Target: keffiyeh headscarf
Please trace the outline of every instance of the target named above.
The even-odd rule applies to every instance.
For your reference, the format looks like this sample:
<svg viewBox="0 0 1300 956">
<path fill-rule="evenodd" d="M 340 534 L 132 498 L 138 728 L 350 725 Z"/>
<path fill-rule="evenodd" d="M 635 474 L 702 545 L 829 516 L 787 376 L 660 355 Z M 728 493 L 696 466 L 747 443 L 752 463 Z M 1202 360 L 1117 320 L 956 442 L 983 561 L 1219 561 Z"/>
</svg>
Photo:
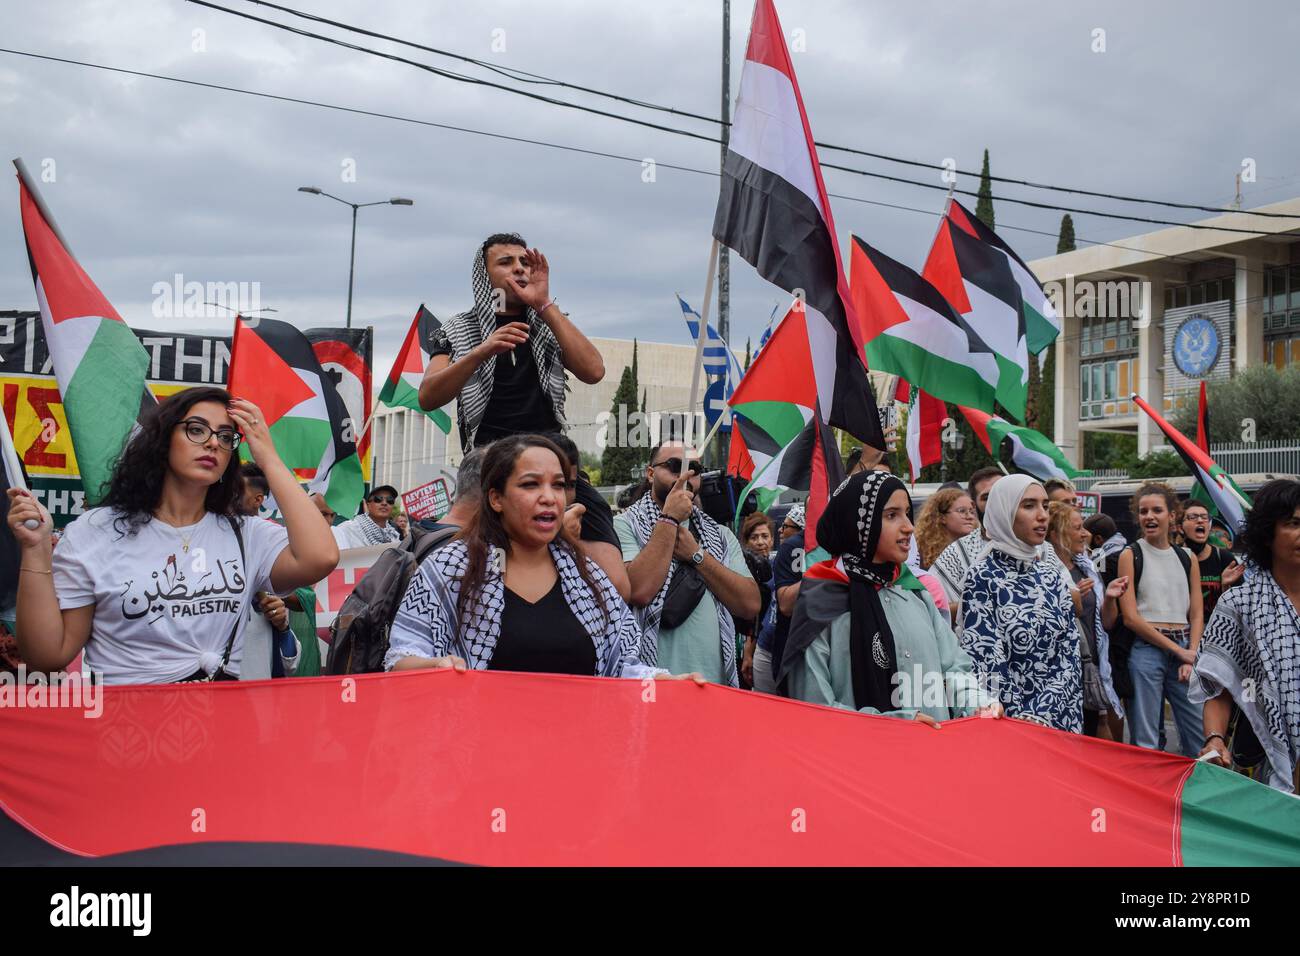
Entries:
<svg viewBox="0 0 1300 956">
<path fill-rule="evenodd" d="M 798 503 L 791 506 L 784 520 L 789 522 L 794 525 L 800 530 L 804 530 L 806 517 L 805 505 L 802 503 Z"/>
<path fill-rule="evenodd" d="M 657 640 L 665 601 L 673 577 L 684 570 L 682 562 L 673 557 L 663 585 L 650 603 L 636 612 L 642 628 L 640 659 L 651 667 L 657 664 Z M 631 528 L 640 548 L 646 546 L 662 513 L 651 489 L 621 514 Z M 734 618 L 721 602 L 715 599 L 722 657 L 722 675 L 724 682 L 738 687 Z M 702 547 L 720 563 L 726 566 L 728 543 L 714 519 L 695 507 L 688 523 Z"/>
<path fill-rule="evenodd" d="M 1040 550 L 1020 539 L 1014 532 L 1014 522 L 1021 502 L 1030 487 L 1035 485 L 1042 487 L 1041 482 L 1029 475 L 1017 474 L 1001 478 L 993 486 L 990 492 L 984 516 L 984 528 L 989 540 L 987 549 L 996 550 L 1022 561 L 1033 562 L 1039 557 Z"/>
<path fill-rule="evenodd" d="M 441 327 L 440 334 L 451 348 L 451 361 L 455 362 L 483 343 L 497 329 L 497 315 L 493 308 L 494 291 L 487 273 L 483 248 L 476 250 L 472 271 L 472 283 L 475 302 L 473 308 L 452 318 Z M 526 308 L 520 320 L 529 324 L 529 342 L 535 358 L 542 390 L 549 396 L 557 422 L 564 427 L 564 407 L 567 385 L 560 347 L 551 329 L 531 308 Z M 473 372 L 460 391 L 457 404 L 458 424 L 463 448 L 473 447 L 475 437 L 491 398 L 493 378 L 498 356 L 491 356 Z"/>
<path fill-rule="evenodd" d="M 892 698 L 897 663 L 894 637 L 879 597 L 879 589 L 893 583 L 900 571 L 899 564 L 874 562 L 874 556 L 881 537 L 884 510 L 889 499 L 899 490 L 906 492 L 904 483 L 893 475 L 872 471 L 851 476 L 832 496 L 817 524 L 818 544 L 840 558 L 839 562 L 849 581 L 851 671 L 855 705 L 859 708 L 870 706 L 882 712 L 894 709 Z M 913 514 L 909 495 L 908 518 Z"/>
</svg>

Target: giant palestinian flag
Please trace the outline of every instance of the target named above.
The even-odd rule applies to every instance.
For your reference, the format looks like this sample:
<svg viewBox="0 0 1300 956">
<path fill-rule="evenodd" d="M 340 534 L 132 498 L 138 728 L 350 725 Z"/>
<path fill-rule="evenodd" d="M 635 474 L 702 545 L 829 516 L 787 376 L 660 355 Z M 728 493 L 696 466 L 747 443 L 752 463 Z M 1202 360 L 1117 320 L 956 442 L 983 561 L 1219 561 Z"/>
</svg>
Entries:
<svg viewBox="0 0 1300 956">
<path fill-rule="evenodd" d="M 1061 321 L 1044 289 L 1027 265 L 1006 242 L 954 198 L 948 208 L 947 216 L 950 221 L 991 248 L 1000 251 L 1006 258 L 1008 267 L 1021 294 L 1027 350 L 1036 356 L 1054 342 L 1061 330 Z"/>
<path fill-rule="evenodd" d="M 323 371 L 309 341 L 296 327 L 278 320 L 260 319 L 254 327 L 237 317 L 231 351 L 228 388 L 233 395 L 249 400 L 261 408 L 277 451 L 286 465 L 308 481 L 308 491 L 322 493 L 334 511 L 348 516 L 355 512 L 364 494 L 364 484 L 354 436 L 357 427 L 329 377 Z"/>
<path fill-rule="evenodd" d="M 403 407 L 425 414 L 443 433 L 449 433 L 451 424 L 449 415 L 441 409 L 426 411 L 419 405 L 418 392 L 429 358 L 421 347 L 420 327 L 422 322 L 436 321 L 421 303 L 379 397 L 380 402 L 391 408 Z"/>
<path fill-rule="evenodd" d="M 1043 434 L 1031 428 L 1015 425 L 996 415 L 990 415 L 980 410 L 959 406 L 975 434 L 990 454 L 997 459 L 1004 440 L 1010 440 L 1011 462 L 1021 471 L 1042 480 L 1054 477 L 1068 479 L 1088 475 L 1092 472 L 1074 468 L 1055 444 Z"/>
<path fill-rule="evenodd" d="M 874 400 L 863 365 L 863 336 L 852 310 L 831 212 L 808 120 L 784 37 L 772 0 L 756 0 L 713 228 L 714 238 L 734 249 L 766 279 L 790 294 L 802 289 L 805 306 L 805 324 L 815 385 L 814 416 L 822 423 L 840 426 L 871 447 L 884 447 Z M 837 450 L 821 445 L 822 427 L 816 430 L 807 524 L 810 538 L 839 469 Z"/>
<path fill-rule="evenodd" d="M 996 398 L 1016 419 L 1024 421 L 1028 387 L 1028 354 L 1022 294 L 1005 254 L 1001 250 L 982 241 L 953 219 L 951 211 L 940 226 L 922 274 L 945 298 L 985 345 L 991 348 L 998 364 Z"/>
<path fill-rule="evenodd" d="M 424 671 L 315 679 L 102 688 L 98 720 L 77 706 L 7 706 L 0 724 L 0 863 L 65 863 L 141 850 L 135 861 L 229 863 L 300 860 L 308 847 L 315 862 L 361 862 L 364 849 L 476 864 L 512 866 L 1093 866 L 1300 865 L 1300 801 L 1233 772 L 1180 756 L 1062 732 L 1019 720 L 971 718 L 948 721 L 937 731 L 907 721 L 673 681 L 658 683 L 650 705 L 642 681 L 488 671 Z M 48 694 L 48 687 L 10 687 L 6 693 Z"/>
<path fill-rule="evenodd" d="M 913 270 L 887 256 L 854 235 L 852 242 L 851 288 L 854 305 L 865 330 L 867 359 L 872 369 L 899 375 L 910 384 L 944 401 L 976 407 L 992 412 L 1000 373 L 996 356 L 938 290 Z"/>
<path fill-rule="evenodd" d="M 1250 499 L 1236 484 L 1231 477 L 1211 459 L 1209 455 L 1170 424 L 1136 393 L 1131 398 L 1159 427 L 1169 443 L 1183 459 L 1189 470 L 1212 501 L 1224 521 L 1238 534 L 1244 525 L 1246 512 L 1251 506 Z"/>
<path fill-rule="evenodd" d="M 143 411 L 156 404 L 145 383 L 150 357 L 131 330 L 73 256 L 21 164 L 18 162 L 20 209 L 30 267 L 41 314 L 43 330 L 62 399 L 88 505 L 100 501 L 117 458 Z"/>
</svg>

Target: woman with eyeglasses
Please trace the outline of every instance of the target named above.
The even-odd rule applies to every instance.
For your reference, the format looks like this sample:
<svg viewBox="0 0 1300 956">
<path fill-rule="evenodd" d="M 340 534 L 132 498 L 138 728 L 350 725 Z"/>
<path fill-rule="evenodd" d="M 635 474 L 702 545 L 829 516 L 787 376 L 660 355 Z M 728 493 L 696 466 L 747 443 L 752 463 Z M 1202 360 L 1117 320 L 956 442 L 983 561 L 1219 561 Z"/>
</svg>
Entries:
<svg viewBox="0 0 1300 956">
<path fill-rule="evenodd" d="M 937 557 L 952 543 L 970 534 L 979 526 L 978 515 L 973 502 L 967 492 L 959 488 L 944 488 L 927 498 L 916 524 L 916 542 L 922 569 L 929 569 Z"/>
<path fill-rule="evenodd" d="M 51 550 L 51 516 L 30 494 L 10 488 L 9 526 L 22 549 L 16 638 L 29 669 L 58 672 L 84 651 L 84 665 L 109 685 L 235 679 L 240 671 L 243 629 L 257 591 L 284 594 L 324 578 L 338 563 L 338 551 L 327 524 L 277 454 L 259 408 L 217 387 L 188 388 L 148 409 L 120 455 L 100 502 L 68 525 L 57 550 Z M 243 488 L 237 449 L 245 440 L 284 517 L 284 527 L 264 519 L 238 517 Z"/>
<path fill-rule="evenodd" d="M 333 527 L 333 534 L 340 549 L 373 547 L 399 542 L 402 537 L 401 531 L 391 520 L 397 497 L 397 490 L 389 485 L 382 485 L 372 489 L 364 502 L 364 508 L 354 517 Z"/>
</svg>

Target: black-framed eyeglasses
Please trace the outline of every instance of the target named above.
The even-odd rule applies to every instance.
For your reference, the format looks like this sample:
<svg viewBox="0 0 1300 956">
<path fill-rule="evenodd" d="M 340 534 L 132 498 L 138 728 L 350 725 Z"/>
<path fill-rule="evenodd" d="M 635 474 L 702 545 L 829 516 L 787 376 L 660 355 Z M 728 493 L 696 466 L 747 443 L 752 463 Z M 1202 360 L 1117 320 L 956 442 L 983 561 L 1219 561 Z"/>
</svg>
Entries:
<svg viewBox="0 0 1300 956">
<path fill-rule="evenodd" d="M 215 435 L 219 444 L 225 449 L 233 452 L 241 443 L 243 436 L 232 428 L 213 429 L 209 424 L 201 419 L 193 418 L 180 421 L 178 426 L 183 428 L 185 436 L 194 443 L 200 445 L 206 444 L 211 436 Z"/>
<path fill-rule="evenodd" d="M 683 463 L 683 459 L 679 457 L 673 457 L 652 465 L 651 467 L 660 468 L 665 468 L 673 473 L 680 474 L 682 470 Z M 700 460 L 691 460 L 686 463 L 687 470 L 695 474 L 700 474 L 702 471 L 702 464 Z"/>
<path fill-rule="evenodd" d="M 368 500 L 373 503 L 379 503 L 391 505 L 395 502 L 395 498 L 393 496 L 383 495 L 373 495 Z"/>
</svg>

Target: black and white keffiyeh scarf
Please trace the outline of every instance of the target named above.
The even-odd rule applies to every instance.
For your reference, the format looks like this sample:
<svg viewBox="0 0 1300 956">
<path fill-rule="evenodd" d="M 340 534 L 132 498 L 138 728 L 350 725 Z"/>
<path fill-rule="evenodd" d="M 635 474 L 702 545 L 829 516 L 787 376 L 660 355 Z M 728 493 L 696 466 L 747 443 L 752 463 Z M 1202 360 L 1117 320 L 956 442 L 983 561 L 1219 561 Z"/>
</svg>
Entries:
<svg viewBox="0 0 1300 956">
<path fill-rule="evenodd" d="M 451 362 L 457 361 L 484 342 L 497 329 L 497 315 L 493 307 L 494 291 L 488 276 L 481 246 L 475 254 L 472 271 L 474 307 L 444 322 L 439 333 L 451 348 Z M 564 427 L 564 407 L 567 384 L 560 346 L 549 326 L 530 308 L 526 308 L 522 318 L 529 326 L 529 342 L 535 358 L 542 390 L 549 396 L 557 422 Z M 458 425 L 463 448 L 471 448 L 490 401 L 496 363 L 500 357 L 492 355 L 474 371 L 461 389 L 457 404 Z"/>
<path fill-rule="evenodd" d="M 1268 570 L 1251 563 L 1242 582 L 1223 592 L 1206 626 L 1189 683 L 1188 698 L 1200 705 L 1227 689 L 1247 719 L 1268 756 L 1271 771 L 1267 782 L 1276 789 L 1294 793 L 1295 766 L 1300 759 L 1300 619 L 1293 604 Z"/>
<path fill-rule="evenodd" d="M 366 514 L 361 514 L 355 520 L 355 527 L 362 533 L 369 545 L 376 546 L 392 543 L 401 540 L 401 534 L 397 527 L 390 522 L 381 526 Z"/>
<path fill-rule="evenodd" d="M 490 563 L 481 591 L 461 621 L 456 618 L 461 582 L 470 562 L 466 544 L 458 540 L 436 551 L 422 563 L 412 579 L 394 620 L 391 643 L 383 665 L 388 669 L 403 656 L 441 657 L 451 655 L 462 657 L 470 668 L 481 670 L 489 667 L 501 634 L 501 618 L 505 603 L 504 574 Z M 635 617 L 598 565 L 585 558 L 596 593 L 582 580 L 574 555 L 566 546 L 553 543 L 549 546 L 566 603 L 592 638 L 596 652 L 596 676 L 642 678 L 655 675 L 657 669 L 643 665 L 639 658 L 640 630 Z"/>
<path fill-rule="evenodd" d="M 641 660 L 652 666 L 657 663 L 657 642 L 664 602 L 673 578 L 682 567 L 682 563 L 674 558 L 662 587 L 650 603 L 636 612 L 642 628 Z M 646 547 L 662 512 L 651 490 L 622 513 L 631 528 L 640 548 Z M 701 546 L 720 563 L 727 565 L 728 542 L 717 523 L 697 507 L 692 511 L 690 526 Z M 722 674 L 724 682 L 739 687 L 736 656 L 734 619 L 723 604 L 715 599 L 722 656 Z"/>
</svg>

